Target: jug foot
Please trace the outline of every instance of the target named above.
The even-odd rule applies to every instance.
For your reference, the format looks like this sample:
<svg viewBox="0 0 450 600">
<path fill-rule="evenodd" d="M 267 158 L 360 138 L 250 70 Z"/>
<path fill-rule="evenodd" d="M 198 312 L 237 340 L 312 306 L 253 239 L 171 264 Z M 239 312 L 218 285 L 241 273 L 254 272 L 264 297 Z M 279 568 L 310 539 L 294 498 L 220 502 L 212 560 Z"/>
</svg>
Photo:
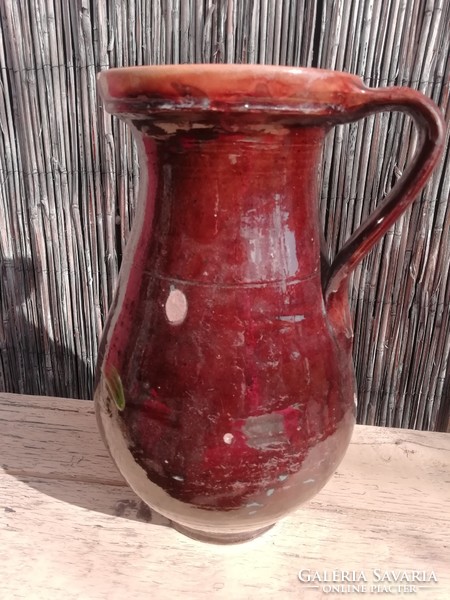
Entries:
<svg viewBox="0 0 450 600">
<path fill-rule="evenodd" d="M 230 533 L 212 532 L 208 532 L 188 527 L 172 521 L 172 527 L 176 530 L 193 539 L 204 542 L 218 544 L 235 544 L 249 541 L 259 536 L 272 528 L 274 524 L 268 526 L 263 528 L 246 532 L 234 532 Z"/>
</svg>

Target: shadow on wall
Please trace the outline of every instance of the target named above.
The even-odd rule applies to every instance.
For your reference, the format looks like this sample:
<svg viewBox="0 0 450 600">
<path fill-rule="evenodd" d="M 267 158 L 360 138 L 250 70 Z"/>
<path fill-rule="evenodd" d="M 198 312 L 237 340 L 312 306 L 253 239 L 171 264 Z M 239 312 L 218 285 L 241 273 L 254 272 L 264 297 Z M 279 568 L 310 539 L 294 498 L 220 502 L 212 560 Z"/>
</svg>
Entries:
<svg viewBox="0 0 450 600">
<path fill-rule="evenodd" d="M 91 397 L 92 381 L 92 369 L 76 354 L 73 333 L 67 332 L 67 324 L 63 322 L 61 316 L 64 311 L 70 311 L 70 307 L 52 307 L 52 314 L 58 310 L 60 322 L 53 322 L 54 330 L 53 335 L 45 328 L 39 277 L 41 272 L 36 268 L 35 260 L 28 257 L 0 258 L 0 390 L 5 392 L 64 397 L 71 397 L 87 399 Z M 68 340 L 67 345 L 55 340 L 64 333 Z"/>
</svg>

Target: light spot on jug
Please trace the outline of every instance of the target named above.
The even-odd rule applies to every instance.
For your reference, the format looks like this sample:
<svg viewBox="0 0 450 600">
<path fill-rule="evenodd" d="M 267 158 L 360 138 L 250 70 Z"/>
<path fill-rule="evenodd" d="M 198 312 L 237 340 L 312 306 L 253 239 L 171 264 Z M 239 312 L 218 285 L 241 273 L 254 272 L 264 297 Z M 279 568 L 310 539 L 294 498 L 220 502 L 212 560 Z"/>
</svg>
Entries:
<svg viewBox="0 0 450 600">
<path fill-rule="evenodd" d="M 245 343 L 245 336 L 243 332 L 237 332 L 235 335 L 235 341 L 233 342 L 233 346 L 235 347 L 239 347 L 244 345 Z"/>
<path fill-rule="evenodd" d="M 283 245 L 284 243 L 283 253 L 284 257 L 286 274 L 293 275 L 298 269 L 298 264 L 296 244 L 296 236 L 294 231 L 290 231 L 286 226 L 283 232 Z"/>
<path fill-rule="evenodd" d="M 229 486 L 236 492 L 244 492 L 247 488 L 247 484 L 246 482 L 236 481 Z"/>
<path fill-rule="evenodd" d="M 286 474 L 282 474 L 278 476 L 278 480 L 281 481 L 285 481 L 288 477 L 288 475 Z"/>
<path fill-rule="evenodd" d="M 279 361 L 270 361 L 269 363 L 269 361 L 265 364 L 269 367 L 275 368 L 278 367 L 279 363 Z"/>
<path fill-rule="evenodd" d="M 267 490 L 266 494 L 267 496 L 271 496 L 274 493 L 275 489 L 273 488 L 271 488 Z"/>
<path fill-rule="evenodd" d="M 166 301 L 165 306 L 165 314 L 170 324 L 175 325 L 179 325 L 183 323 L 187 315 L 188 308 L 187 299 L 184 293 L 180 290 L 172 288 Z"/>
<path fill-rule="evenodd" d="M 263 506 L 263 504 L 256 502 L 251 502 L 247 504 L 246 505 L 247 508 L 251 508 L 255 507 L 258 508 Z"/>
<path fill-rule="evenodd" d="M 245 422 L 242 431 L 245 436 L 247 445 L 252 448 L 261 449 L 283 445 L 288 441 L 284 426 L 284 420 L 283 415 L 276 413 L 270 413 L 270 414 L 248 417 Z"/>
<path fill-rule="evenodd" d="M 298 359 L 300 357 L 300 353 L 297 351 L 293 351 L 291 354 L 291 358 L 296 359 Z"/>
<path fill-rule="evenodd" d="M 177 124 L 173 123 L 158 122 L 154 124 L 162 130 L 167 134 L 173 134 L 180 130 L 187 130 L 188 126 L 185 124 L 180 124 L 182 123 Z"/>
<path fill-rule="evenodd" d="M 308 484 L 313 483 L 316 481 L 313 479 L 309 479 L 302 482 L 305 484 Z"/>
<path fill-rule="evenodd" d="M 355 407 L 357 407 L 358 401 L 356 393 L 354 393 L 354 403 Z"/>
<path fill-rule="evenodd" d="M 276 135 L 281 136 L 289 133 L 289 129 L 278 124 L 274 125 L 264 124 L 266 125 L 248 125 L 248 129 L 255 132 Z M 244 104 L 245 108 L 249 108 L 249 105 L 245 105 Z"/>
<path fill-rule="evenodd" d="M 220 200 L 220 196 L 218 192 L 219 191 L 216 191 L 216 195 L 214 207 L 214 218 L 216 219 L 215 228 L 215 232 L 213 233 L 217 234 L 218 230 L 218 224 L 217 219 L 219 214 Z"/>
<path fill-rule="evenodd" d="M 284 322 L 297 323 L 302 321 L 306 319 L 304 315 L 283 315 L 277 317 L 277 320 L 283 321 Z"/>
<path fill-rule="evenodd" d="M 227 444 L 231 444 L 234 438 L 233 434 L 231 433 L 225 433 L 223 437 L 223 441 Z"/>
<path fill-rule="evenodd" d="M 184 478 L 182 476 L 178 475 L 173 475 L 172 478 L 177 481 L 183 482 L 184 480 Z"/>
<path fill-rule="evenodd" d="M 237 155 L 233 154 L 230 154 L 229 156 L 229 160 L 232 165 L 235 165 L 237 162 Z"/>
<path fill-rule="evenodd" d="M 197 123 L 185 122 L 171 123 L 165 122 L 156 122 L 154 125 L 166 133 L 170 135 L 175 133 L 179 131 L 188 131 L 192 129 L 209 129 L 212 127 L 208 124 Z M 148 129 L 148 127 L 144 128 L 143 126 L 142 130 Z"/>
<path fill-rule="evenodd" d="M 309 386 L 311 382 L 311 377 L 310 366 L 308 358 L 305 358 L 306 377 L 307 381 L 307 385 Z"/>
</svg>

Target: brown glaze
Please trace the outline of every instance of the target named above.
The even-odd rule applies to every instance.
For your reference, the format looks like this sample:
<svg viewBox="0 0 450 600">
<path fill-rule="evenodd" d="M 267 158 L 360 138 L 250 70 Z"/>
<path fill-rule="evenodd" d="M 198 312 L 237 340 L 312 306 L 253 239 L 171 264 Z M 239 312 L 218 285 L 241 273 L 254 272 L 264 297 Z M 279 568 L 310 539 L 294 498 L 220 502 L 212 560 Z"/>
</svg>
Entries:
<svg viewBox="0 0 450 600">
<path fill-rule="evenodd" d="M 421 190 L 442 148 L 442 119 L 433 104 L 418 92 L 399 88 L 369 90 L 354 76 L 320 70 L 246 66 L 188 65 L 110 70 L 100 75 L 99 87 L 107 108 L 130 122 L 141 149 L 141 196 L 114 303 L 105 329 L 98 364 L 95 398 L 100 429 L 117 466 L 142 499 L 191 535 L 222 542 L 253 537 L 319 491 L 337 467 L 349 443 L 355 415 L 355 390 L 351 351 L 352 332 L 345 286 L 349 273 Z M 331 126 L 386 109 L 405 110 L 415 118 L 420 130 L 420 146 L 413 165 L 376 212 L 351 238 L 330 267 L 322 260 L 318 212 L 318 174 L 324 136 Z"/>
</svg>

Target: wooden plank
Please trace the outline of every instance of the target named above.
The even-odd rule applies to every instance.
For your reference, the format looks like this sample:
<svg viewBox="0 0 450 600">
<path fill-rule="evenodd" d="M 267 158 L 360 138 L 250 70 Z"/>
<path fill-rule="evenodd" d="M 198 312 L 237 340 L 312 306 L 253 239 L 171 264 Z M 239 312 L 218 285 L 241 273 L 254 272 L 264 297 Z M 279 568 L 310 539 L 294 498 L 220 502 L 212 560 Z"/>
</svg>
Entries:
<svg viewBox="0 0 450 600">
<path fill-rule="evenodd" d="M 329 595 L 320 583 L 318 589 L 309 588 L 296 577 L 300 569 L 364 571 L 368 586 L 375 585 L 373 568 L 383 571 L 433 571 L 439 581 L 417 591 L 416 598 L 442 599 L 450 597 L 448 530 L 450 518 L 450 437 L 446 434 L 357 426 L 346 458 L 321 494 L 257 540 L 233 547 L 214 546 L 190 540 L 169 527 L 167 520 L 150 512 L 126 485 L 113 466 L 97 431 L 91 402 L 0 394 L 0 573 L 3 598 L 92 598 L 183 598 L 319 598 Z M 366 592 L 363 597 L 383 596 Z"/>
</svg>

